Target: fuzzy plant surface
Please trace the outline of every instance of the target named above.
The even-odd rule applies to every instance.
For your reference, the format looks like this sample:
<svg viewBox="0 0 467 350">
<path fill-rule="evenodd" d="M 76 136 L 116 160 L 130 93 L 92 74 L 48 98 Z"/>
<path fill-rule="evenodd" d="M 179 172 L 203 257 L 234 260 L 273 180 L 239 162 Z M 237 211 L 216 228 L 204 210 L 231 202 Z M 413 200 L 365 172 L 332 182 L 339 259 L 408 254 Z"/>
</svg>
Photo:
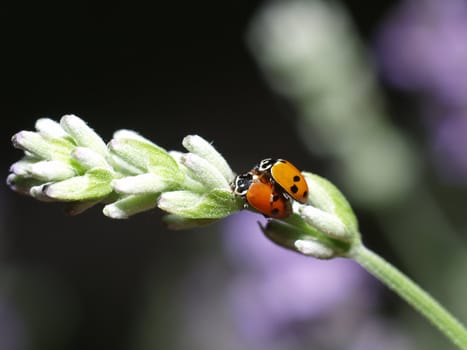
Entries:
<svg viewBox="0 0 467 350">
<path fill-rule="evenodd" d="M 125 219 L 135 214 L 157 207 L 167 213 L 163 219 L 171 229 L 181 229 L 209 224 L 243 209 L 249 209 L 245 199 L 231 191 L 235 175 L 225 158 L 207 141 L 198 135 L 185 136 L 182 143 L 187 152 L 167 151 L 134 131 L 120 130 L 115 132 L 111 141 L 106 144 L 99 135 L 77 116 L 65 114 L 59 122 L 44 118 L 37 120 L 34 131 L 20 131 L 12 137 L 12 144 L 25 152 L 23 158 L 11 166 L 7 184 L 14 190 L 42 201 L 59 201 L 68 203 L 68 213 L 76 215 L 97 204 L 102 202 L 104 215 L 116 219 Z M 340 257 L 353 259 L 405 300 L 431 322 L 460 349 L 467 350 L 467 329 L 441 305 L 404 274 L 381 257 L 363 245 L 357 219 L 349 203 L 340 191 L 329 180 L 304 170 L 303 174 L 309 187 L 309 198 L 306 204 L 294 202 L 292 216 L 281 220 L 270 218 L 262 229 L 264 235 L 277 244 L 301 254 L 321 259 Z"/>
</svg>

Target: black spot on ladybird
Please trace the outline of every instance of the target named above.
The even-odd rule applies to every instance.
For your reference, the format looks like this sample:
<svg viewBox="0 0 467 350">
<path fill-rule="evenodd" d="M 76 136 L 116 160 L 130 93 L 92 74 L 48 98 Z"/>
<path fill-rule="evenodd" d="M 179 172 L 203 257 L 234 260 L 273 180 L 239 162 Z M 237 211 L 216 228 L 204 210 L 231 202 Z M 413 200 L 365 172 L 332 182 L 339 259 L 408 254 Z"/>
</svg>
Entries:
<svg viewBox="0 0 467 350">
<path fill-rule="evenodd" d="M 300 176 L 296 175 L 293 177 L 293 181 L 295 182 L 299 182 L 300 180 Z"/>
<path fill-rule="evenodd" d="M 274 202 L 278 201 L 280 197 L 278 196 L 280 195 L 275 195 L 272 197 L 272 201 Z"/>
<path fill-rule="evenodd" d="M 295 185 L 294 185 L 290 187 L 291 192 L 295 194 L 298 192 L 298 187 Z"/>
<path fill-rule="evenodd" d="M 278 208 L 274 208 L 271 210 L 271 214 L 274 215 L 280 214 L 279 213 L 279 209 Z"/>
<path fill-rule="evenodd" d="M 308 195 L 308 191 L 304 191 L 303 196 L 305 199 Z"/>
</svg>

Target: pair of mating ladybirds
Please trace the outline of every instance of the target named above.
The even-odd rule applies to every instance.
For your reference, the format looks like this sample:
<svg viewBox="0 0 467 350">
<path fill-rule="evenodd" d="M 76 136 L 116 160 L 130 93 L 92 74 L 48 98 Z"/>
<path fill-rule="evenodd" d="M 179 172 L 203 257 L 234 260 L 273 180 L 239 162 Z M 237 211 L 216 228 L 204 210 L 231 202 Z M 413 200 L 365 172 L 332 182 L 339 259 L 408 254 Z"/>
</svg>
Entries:
<svg viewBox="0 0 467 350">
<path fill-rule="evenodd" d="M 247 204 L 255 209 L 267 217 L 277 218 L 281 219 L 286 218 L 292 213 L 292 199 L 302 203 L 306 203 L 308 198 L 308 187 L 304 177 L 298 169 L 292 164 L 286 160 L 268 158 L 263 160 L 251 170 L 249 172 L 236 176 L 232 184 L 232 188 L 234 193 L 244 198 Z"/>
</svg>

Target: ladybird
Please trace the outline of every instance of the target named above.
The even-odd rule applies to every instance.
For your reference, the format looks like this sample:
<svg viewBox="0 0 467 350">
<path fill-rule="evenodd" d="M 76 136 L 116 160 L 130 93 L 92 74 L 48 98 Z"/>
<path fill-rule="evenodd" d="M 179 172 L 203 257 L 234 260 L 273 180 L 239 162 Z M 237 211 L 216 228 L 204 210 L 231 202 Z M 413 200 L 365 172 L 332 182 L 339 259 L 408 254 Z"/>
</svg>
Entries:
<svg viewBox="0 0 467 350">
<path fill-rule="evenodd" d="M 292 207 L 290 199 L 284 196 L 283 192 L 275 187 L 273 183 L 269 182 L 264 183 L 264 182 L 259 181 L 257 182 L 252 182 L 246 194 L 246 199 L 249 205 L 250 205 L 263 214 L 270 217 L 283 219 L 289 217 L 292 211 Z"/>
<path fill-rule="evenodd" d="M 301 172 L 291 163 L 289 161 L 282 159 L 265 158 L 256 166 L 255 166 L 252 172 L 260 176 L 265 176 L 262 174 L 266 174 L 271 178 L 271 182 L 278 184 L 289 195 L 295 200 L 301 203 L 306 203 L 308 199 L 309 190 L 305 179 Z"/>
<path fill-rule="evenodd" d="M 292 214 L 292 207 L 290 199 L 283 193 L 282 189 L 263 176 L 259 176 L 250 172 L 249 172 L 236 177 L 232 185 L 234 193 L 244 197 L 249 205 L 267 217 L 282 219 L 286 218 Z"/>
</svg>

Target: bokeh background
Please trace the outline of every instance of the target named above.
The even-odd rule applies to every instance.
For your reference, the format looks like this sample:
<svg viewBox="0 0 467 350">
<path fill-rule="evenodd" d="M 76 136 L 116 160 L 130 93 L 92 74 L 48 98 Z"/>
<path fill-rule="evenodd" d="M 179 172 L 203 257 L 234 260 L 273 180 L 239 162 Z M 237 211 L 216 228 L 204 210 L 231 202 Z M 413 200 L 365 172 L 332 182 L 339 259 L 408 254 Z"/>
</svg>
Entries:
<svg viewBox="0 0 467 350">
<path fill-rule="evenodd" d="M 247 170 L 264 157 L 282 157 L 307 170 L 326 176 L 344 191 L 356 211 L 365 243 L 416 280 L 466 323 L 467 319 L 466 189 L 467 170 L 467 0 L 410 0 L 374 2 L 307 0 L 278 2 L 266 1 L 146 3 L 141 1 L 61 2 L 11 2 L 1 5 L 2 69 L 2 111 L 0 177 L 6 179 L 9 166 L 22 155 L 10 145 L 11 136 L 22 129 L 32 130 L 37 117 L 59 118 L 73 112 L 87 121 L 107 141 L 116 129 L 134 129 L 165 148 L 181 150 L 181 138 L 194 132 L 213 142 L 238 173 Z M 258 228 L 259 215 L 242 212 L 206 228 L 175 232 L 166 230 L 160 220 L 162 214 L 156 210 L 122 221 L 107 219 L 97 207 L 76 217 L 65 216 L 62 205 L 43 203 L 15 194 L 5 184 L 0 191 L 0 350 L 71 349 L 278 349 L 388 349 L 452 349 L 451 345 L 428 323 L 355 264 L 347 260 L 319 261 L 286 251 L 265 240 Z"/>
</svg>

